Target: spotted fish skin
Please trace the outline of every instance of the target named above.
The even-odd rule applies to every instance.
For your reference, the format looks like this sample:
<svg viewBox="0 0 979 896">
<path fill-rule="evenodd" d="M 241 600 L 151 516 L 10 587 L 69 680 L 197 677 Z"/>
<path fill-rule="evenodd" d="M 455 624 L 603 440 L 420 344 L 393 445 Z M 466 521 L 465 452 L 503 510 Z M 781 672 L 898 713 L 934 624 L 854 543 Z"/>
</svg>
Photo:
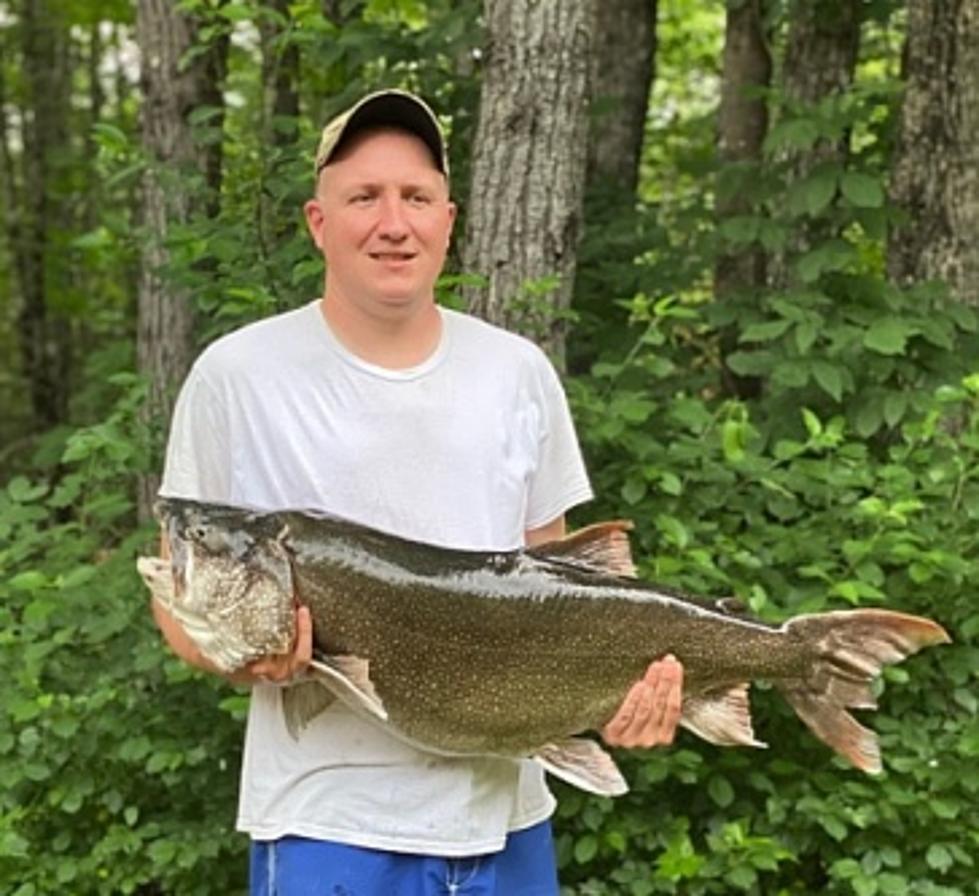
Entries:
<svg viewBox="0 0 979 896">
<path fill-rule="evenodd" d="M 867 772 L 881 767 L 875 736 L 852 719 L 846 708 L 873 706 L 870 682 L 884 663 L 895 662 L 925 646 L 949 640 L 942 628 L 929 620 L 883 610 L 857 610 L 800 616 L 774 627 L 697 598 L 625 575 L 631 565 L 623 523 L 600 524 L 554 544 L 508 552 L 458 551 L 402 539 L 334 517 L 295 512 L 256 513 L 235 508 L 165 498 L 158 509 L 174 549 L 171 610 L 191 620 L 203 652 L 229 671 L 290 641 L 296 603 L 311 609 L 316 654 L 323 659 L 324 685 L 347 702 L 361 703 L 395 734 L 432 751 L 453 754 L 540 755 L 583 772 L 586 789 L 622 793 L 620 785 L 595 784 L 595 773 L 561 747 L 582 731 L 601 729 L 653 659 L 671 653 L 684 665 L 683 725 L 714 743 L 760 745 L 752 730 L 746 690 L 753 679 L 766 679 L 780 689 L 814 733 Z M 314 702 L 306 717 L 326 706 L 331 698 Z M 601 763 L 598 747 L 584 751 Z"/>
</svg>

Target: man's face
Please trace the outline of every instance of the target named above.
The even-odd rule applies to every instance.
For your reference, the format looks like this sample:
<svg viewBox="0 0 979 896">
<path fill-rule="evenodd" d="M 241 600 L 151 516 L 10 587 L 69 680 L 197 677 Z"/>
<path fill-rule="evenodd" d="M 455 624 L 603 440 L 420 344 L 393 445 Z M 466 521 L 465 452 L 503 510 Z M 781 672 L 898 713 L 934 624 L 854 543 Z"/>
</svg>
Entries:
<svg viewBox="0 0 979 896">
<path fill-rule="evenodd" d="M 435 166 L 427 147 L 418 137 L 396 130 L 378 130 L 358 135 L 320 174 L 316 197 L 304 206 L 309 229 L 327 264 L 327 293 L 374 317 L 396 317 L 409 314 L 432 301 L 434 285 L 444 262 L 456 209 L 449 200 L 446 180 Z"/>
</svg>

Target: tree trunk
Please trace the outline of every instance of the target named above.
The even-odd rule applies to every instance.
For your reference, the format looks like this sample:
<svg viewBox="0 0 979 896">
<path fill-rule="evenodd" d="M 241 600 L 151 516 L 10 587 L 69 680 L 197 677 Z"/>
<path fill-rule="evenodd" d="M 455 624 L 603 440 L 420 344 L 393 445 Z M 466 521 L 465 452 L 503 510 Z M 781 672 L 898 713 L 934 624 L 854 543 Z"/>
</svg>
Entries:
<svg viewBox="0 0 979 896">
<path fill-rule="evenodd" d="M 597 19 L 592 69 L 591 112 L 592 129 L 588 165 L 588 182 L 606 182 L 627 194 L 635 194 L 650 90 L 653 81 L 656 38 L 657 0 L 607 0 L 601 4 Z"/>
<path fill-rule="evenodd" d="M 907 220 L 891 232 L 888 243 L 888 275 L 900 286 L 920 280 L 943 279 L 960 301 L 979 306 L 979 96 L 979 3 L 974 0 L 909 0 L 908 27 L 904 58 L 905 92 L 890 185 L 891 200 L 907 214 Z"/>
<path fill-rule="evenodd" d="M 260 21 L 260 30 L 262 57 L 263 116 L 266 126 L 266 140 L 274 146 L 288 145 L 294 142 L 295 136 L 292 132 L 299 112 L 298 80 L 299 76 L 299 52 L 296 43 L 288 40 L 290 0 L 266 0 L 264 5 L 270 14 L 262 17 Z M 285 119 L 292 119 L 292 128 L 285 127 Z"/>
<path fill-rule="evenodd" d="M 21 302 L 18 326 L 22 371 L 28 383 L 35 425 L 42 430 L 65 420 L 67 413 L 71 341 L 68 321 L 52 309 L 49 300 L 49 258 L 52 254 L 52 223 L 62 220 L 64 210 L 58 206 L 51 181 L 55 172 L 54 156 L 67 150 L 67 29 L 61 17 L 55 15 L 45 0 L 25 0 L 21 9 L 21 48 L 25 87 L 25 106 L 21 112 L 23 151 L 20 157 L 22 171 L 19 207 L 10 218 L 12 243 Z"/>
<path fill-rule="evenodd" d="M 791 18 L 782 69 L 782 87 L 790 105 L 813 107 L 827 98 L 844 94 L 853 83 L 860 38 L 862 0 L 796 0 L 791 7 Z M 849 151 L 849 134 L 838 140 L 821 139 L 810 149 L 788 154 L 789 180 L 801 180 L 822 164 L 845 164 Z M 793 253 L 798 254 L 828 235 L 818 224 L 804 223 L 799 226 L 791 247 Z M 785 256 L 776 256 L 771 260 L 769 279 L 777 287 L 785 287 L 789 279 Z"/>
<path fill-rule="evenodd" d="M 715 206 L 718 223 L 733 216 L 748 214 L 755 210 L 749 181 L 760 165 L 762 147 L 768 124 L 767 104 L 756 88 L 769 87 L 772 64 L 763 22 L 764 0 L 748 0 L 737 6 L 728 4 L 726 23 L 721 98 L 718 116 L 718 155 L 722 166 Z M 761 248 L 754 246 L 718 256 L 714 271 L 714 295 L 720 301 L 758 292 L 766 283 L 766 257 Z M 725 389 L 730 394 L 745 398 L 758 395 L 761 385 L 759 379 L 739 377 L 725 367 L 721 370 Z M 723 337 L 724 357 L 736 348 L 736 333 L 730 332 Z"/>
<path fill-rule="evenodd" d="M 545 4 L 531 0 L 486 0 L 485 14 L 488 37 L 478 125 L 474 145 L 471 186 L 463 260 L 465 270 L 486 277 L 486 286 L 465 290 L 470 307 L 476 314 L 536 339 L 559 365 L 563 363 L 566 314 L 572 292 L 587 154 L 589 65 L 594 27 L 593 0 L 551 0 Z"/>
<path fill-rule="evenodd" d="M 220 82 L 214 79 L 222 70 L 220 44 L 185 64 L 182 59 L 195 42 L 196 23 L 167 0 L 139 0 L 137 15 L 137 37 L 142 56 L 141 79 L 143 94 L 142 139 L 150 163 L 143 178 L 142 214 L 145 231 L 140 277 L 137 343 L 138 368 L 150 384 L 145 410 L 147 421 L 165 432 L 171 415 L 177 388 L 189 368 L 193 349 L 192 333 L 193 317 L 190 295 L 165 279 L 164 270 L 170 257 L 166 241 L 171 224 L 188 222 L 197 208 L 213 208 L 216 198 L 208 198 L 204 184 L 214 188 L 220 181 L 220 143 L 201 146 L 194 139 L 188 116 L 196 109 L 220 101 Z M 140 518 L 147 519 L 159 484 L 159 475 L 152 473 L 141 477 L 139 496 Z"/>
<path fill-rule="evenodd" d="M 265 0 L 260 26 L 263 98 L 261 109 L 263 138 L 260 145 L 263 182 L 259 197 L 259 240 L 263 259 L 267 257 L 295 231 L 295 207 L 290 198 L 287 209 L 281 199 L 264 188 L 265 180 L 274 175 L 281 164 L 294 161 L 281 150 L 295 147 L 300 107 L 298 90 L 300 59 L 298 46 L 290 37 L 290 0 Z"/>
</svg>

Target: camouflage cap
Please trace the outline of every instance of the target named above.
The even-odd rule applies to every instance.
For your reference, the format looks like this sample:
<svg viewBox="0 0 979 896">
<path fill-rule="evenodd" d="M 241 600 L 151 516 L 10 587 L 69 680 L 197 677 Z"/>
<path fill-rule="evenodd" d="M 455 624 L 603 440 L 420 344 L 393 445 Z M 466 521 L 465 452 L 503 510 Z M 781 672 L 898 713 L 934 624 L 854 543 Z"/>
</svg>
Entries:
<svg viewBox="0 0 979 896">
<path fill-rule="evenodd" d="M 315 158 L 315 177 L 327 165 L 338 148 L 355 133 L 363 128 L 388 125 L 405 129 L 418 136 L 426 145 L 430 151 L 437 168 L 447 177 L 449 173 L 445 139 L 435 114 L 427 104 L 415 95 L 401 90 L 389 89 L 372 93 L 364 97 L 353 106 L 330 121 L 323 129 Z"/>
</svg>

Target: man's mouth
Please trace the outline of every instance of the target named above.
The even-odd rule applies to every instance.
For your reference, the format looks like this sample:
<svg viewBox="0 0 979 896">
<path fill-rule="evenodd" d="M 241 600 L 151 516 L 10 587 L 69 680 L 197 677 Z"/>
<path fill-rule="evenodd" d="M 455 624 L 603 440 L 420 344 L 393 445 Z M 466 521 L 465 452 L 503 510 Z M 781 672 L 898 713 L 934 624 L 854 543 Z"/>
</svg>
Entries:
<svg viewBox="0 0 979 896">
<path fill-rule="evenodd" d="M 398 263 L 410 261 L 415 257 L 415 253 L 401 252 L 372 252 L 368 255 L 374 260 L 386 263 Z"/>
</svg>

